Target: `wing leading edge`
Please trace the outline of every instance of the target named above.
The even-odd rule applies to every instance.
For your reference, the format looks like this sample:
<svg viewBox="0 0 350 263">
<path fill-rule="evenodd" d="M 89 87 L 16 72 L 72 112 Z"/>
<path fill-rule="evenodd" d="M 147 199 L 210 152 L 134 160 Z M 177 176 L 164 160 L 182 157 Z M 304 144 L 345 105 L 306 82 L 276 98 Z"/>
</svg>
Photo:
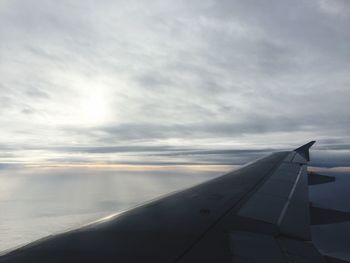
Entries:
<svg viewBox="0 0 350 263">
<path fill-rule="evenodd" d="M 306 166 L 309 159 L 308 151 L 313 141 L 293 151 L 275 153 L 230 173 L 196 186 L 151 202 L 104 221 L 96 222 L 85 227 L 41 240 L 11 252 L 1 257 L 0 262 L 37 262 L 150 262 L 325 262 L 321 255 L 310 242 L 310 231 Z"/>
</svg>

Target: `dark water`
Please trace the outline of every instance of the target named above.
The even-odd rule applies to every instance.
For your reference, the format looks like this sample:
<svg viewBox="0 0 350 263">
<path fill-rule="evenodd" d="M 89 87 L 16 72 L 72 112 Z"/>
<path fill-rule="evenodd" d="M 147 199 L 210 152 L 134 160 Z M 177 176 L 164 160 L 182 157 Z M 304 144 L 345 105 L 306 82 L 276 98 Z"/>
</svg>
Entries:
<svg viewBox="0 0 350 263">
<path fill-rule="evenodd" d="M 197 170 L 190 169 L 168 168 L 145 171 L 129 171 L 112 169 L 62 168 L 14 168 L 9 167 L 0 169 L 0 252 L 32 241 L 42 237 L 76 227 L 116 212 L 124 210 L 161 195 L 186 187 L 190 186 L 222 174 L 222 172 Z M 313 238 L 316 245 L 325 253 L 343 258 L 350 259 L 350 223 L 333 224 L 312 227 Z M 319 206 L 337 209 L 344 211 L 350 211 L 350 175 L 336 173 L 337 181 L 329 184 L 310 187 L 310 200 Z"/>
</svg>

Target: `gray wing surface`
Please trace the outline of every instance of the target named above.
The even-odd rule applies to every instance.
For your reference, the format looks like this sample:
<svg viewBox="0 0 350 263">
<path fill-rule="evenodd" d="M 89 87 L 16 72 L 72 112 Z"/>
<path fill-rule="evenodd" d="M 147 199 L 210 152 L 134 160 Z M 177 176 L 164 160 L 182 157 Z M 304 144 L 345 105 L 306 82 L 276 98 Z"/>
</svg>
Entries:
<svg viewBox="0 0 350 263">
<path fill-rule="evenodd" d="M 68 232 L 43 239 L 8 253 L 0 258 L 0 262 L 32 263 L 53 262 L 168 262 L 326 262 L 323 257 L 311 243 L 308 192 L 306 167 L 309 156 L 308 151 L 313 142 L 292 151 L 275 153 L 235 171 L 196 186 L 151 202 L 110 218 Z"/>
</svg>

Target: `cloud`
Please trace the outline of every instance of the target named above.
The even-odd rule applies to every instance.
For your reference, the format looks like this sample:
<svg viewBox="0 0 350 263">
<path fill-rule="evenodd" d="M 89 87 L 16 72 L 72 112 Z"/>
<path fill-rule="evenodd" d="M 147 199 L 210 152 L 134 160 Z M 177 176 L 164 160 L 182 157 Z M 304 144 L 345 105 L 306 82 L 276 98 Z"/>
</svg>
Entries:
<svg viewBox="0 0 350 263">
<path fill-rule="evenodd" d="M 327 0 L 320 0 L 318 1 L 320 10 L 325 13 L 332 16 L 341 16 L 350 18 L 349 17 L 350 5 L 348 1 L 344 0 L 337 0 L 333 1 Z"/>
<path fill-rule="evenodd" d="M 139 1 L 53 1 L 33 0 L 23 1 L 11 0 L 0 3 L 0 62 L 0 77 L 2 81 L 0 88 L 0 121 L 2 125 L 0 143 L 12 148 L 16 156 L 24 155 L 16 161 L 33 160 L 28 153 L 33 150 L 37 161 L 71 158 L 75 160 L 98 162 L 102 157 L 94 154 L 121 154 L 123 145 L 129 146 L 128 151 L 153 145 L 164 147 L 170 146 L 189 149 L 215 150 L 215 145 L 225 145 L 225 149 L 256 148 L 288 149 L 311 139 L 320 139 L 320 147 L 337 150 L 349 149 L 349 125 L 348 100 L 350 93 L 349 57 L 350 53 L 348 42 L 350 35 L 345 1 L 303 0 L 295 4 L 285 1 L 270 0 L 266 1 L 153 1 L 147 4 Z M 208 161 L 229 161 L 222 155 L 207 154 Z M 83 158 L 77 150 L 86 152 Z"/>
</svg>

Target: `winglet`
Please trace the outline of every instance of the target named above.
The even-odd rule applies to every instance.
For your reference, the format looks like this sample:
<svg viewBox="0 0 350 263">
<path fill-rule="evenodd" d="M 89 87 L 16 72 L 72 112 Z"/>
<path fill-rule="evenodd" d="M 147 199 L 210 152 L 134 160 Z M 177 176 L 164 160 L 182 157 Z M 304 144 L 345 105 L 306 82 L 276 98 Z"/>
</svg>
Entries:
<svg viewBox="0 0 350 263">
<path fill-rule="evenodd" d="M 309 150 L 311 147 L 316 141 L 312 141 L 308 143 L 294 150 L 294 151 L 298 153 L 308 161 L 310 161 L 309 152 Z"/>
</svg>

